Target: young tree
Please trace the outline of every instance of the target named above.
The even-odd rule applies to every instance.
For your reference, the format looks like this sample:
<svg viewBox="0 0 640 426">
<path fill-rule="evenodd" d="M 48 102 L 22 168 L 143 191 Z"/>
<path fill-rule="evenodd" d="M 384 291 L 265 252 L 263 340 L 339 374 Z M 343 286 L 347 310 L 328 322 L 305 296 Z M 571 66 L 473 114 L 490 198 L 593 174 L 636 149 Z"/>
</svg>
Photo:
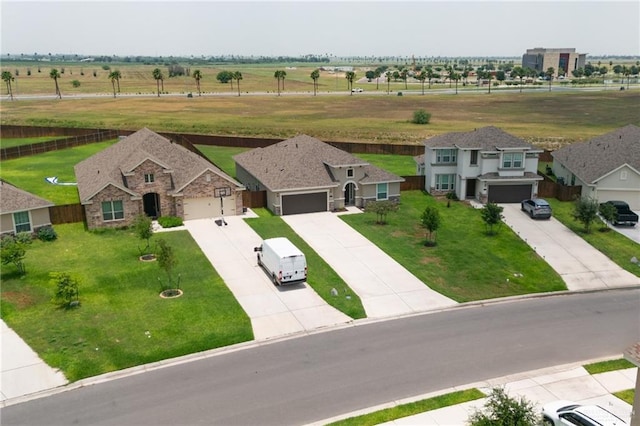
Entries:
<svg viewBox="0 0 640 426">
<path fill-rule="evenodd" d="M 585 233 L 589 233 L 591 225 L 597 217 L 598 209 L 598 202 L 596 199 L 589 197 L 581 197 L 576 200 L 572 214 L 573 218 L 577 220 L 583 224 L 585 229 Z"/>
<path fill-rule="evenodd" d="M 484 411 L 476 411 L 469 417 L 468 422 L 471 426 L 535 426 L 539 424 L 540 420 L 532 403 L 523 397 L 519 399 L 512 398 L 506 394 L 505 390 L 501 388 L 493 388 L 484 406 Z"/>
<path fill-rule="evenodd" d="M 58 78 L 60 78 L 60 74 L 58 70 L 54 68 L 50 72 L 50 78 L 54 79 L 56 94 L 60 100 L 61 98 L 61 94 L 58 83 Z"/>
<path fill-rule="evenodd" d="M 313 80 L 313 84 L 314 96 L 316 96 L 317 92 L 318 84 L 318 80 L 320 76 L 320 73 L 318 69 L 312 71 L 310 75 L 311 79 Z"/>
<path fill-rule="evenodd" d="M 202 75 L 201 71 L 197 69 L 198 70 L 194 70 L 193 75 L 192 75 L 195 80 L 196 84 L 196 87 L 198 92 L 198 96 L 201 96 L 200 80 L 202 79 Z"/>
<path fill-rule="evenodd" d="M 19 239 L 12 236 L 8 236 L 0 239 L 0 258 L 3 265 L 13 264 L 17 269 L 19 274 L 22 275 L 26 273 L 26 270 L 24 264 L 24 259 L 26 255 L 26 243 Z"/>
<path fill-rule="evenodd" d="M 387 200 L 381 201 L 368 201 L 365 207 L 365 211 L 375 213 L 377 217 L 376 223 L 382 225 L 387 223 L 386 220 L 388 213 L 397 211 L 398 207 L 397 203 Z"/>
<path fill-rule="evenodd" d="M 428 232 L 426 241 L 425 245 L 431 246 L 435 246 L 436 242 L 434 233 L 436 232 L 440 225 L 441 221 L 439 210 L 434 206 L 427 206 L 423 212 L 421 218 L 421 222 L 422 226 L 426 228 Z"/>
<path fill-rule="evenodd" d="M 177 260 L 173 251 L 172 247 L 167 244 L 162 238 L 158 242 L 159 252 L 157 256 L 158 266 L 167 273 L 168 282 L 168 286 L 165 288 L 168 289 L 175 288 L 173 284 L 173 270 L 177 264 Z"/>
<path fill-rule="evenodd" d="M 481 216 L 487 228 L 487 235 L 494 235 L 494 226 L 499 226 L 502 222 L 502 215 L 501 215 L 504 208 L 494 203 L 488 202 L 481 210 Z"/>
<path fill-rule="evenodd" d="M 617 210 L 612 204 L 608 203 L 604 203 L 599 206 L 599 210 L 600 214 L 604 220 L 602 229 L 607 229 L 606 222 L 612 224 L 616 218 L 617 214 Z"/>
<path fill-rule="evenodd" d="M 12 87 L 11 82 L 15 80 L 11 72 L 9 71 L 2 71 L 1 76 L 2 79 L 5 83 L 7 88 L 7 93 L 10 97 L 11 101 L 13 98 Z"/>
<path fill-rule="evenodd" d="M 133 224 L 133 229 L 136 235 L 141 239 L 146 241 L 146 246 L 141 250 L 139 249 L 141 257 L 149 253 L 150 249 L 150 240 L 153 235 L 153 231 L 152 222 L 151 218 L 144 214 L 140 214 L 135 217 Z"/>
<path fill-rule="evenodd" d="M 62 272 L 53 272 L 49 274 L 50 276 L 50 283 L 55 286 L 55 291 L 54 298 L 60 306 L 68 308 L 79 304 L 79 298 L 78 281 L 70 276 L 68 273 Z"/>
</svg>

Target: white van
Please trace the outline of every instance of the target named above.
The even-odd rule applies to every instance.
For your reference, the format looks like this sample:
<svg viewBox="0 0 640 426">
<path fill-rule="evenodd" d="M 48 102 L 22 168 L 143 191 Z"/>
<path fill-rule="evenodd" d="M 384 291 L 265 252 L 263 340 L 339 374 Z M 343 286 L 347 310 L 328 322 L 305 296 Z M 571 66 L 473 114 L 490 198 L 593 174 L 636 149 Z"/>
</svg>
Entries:
<svg viewBox="0 0 640 426">
<path fill-rule="evenodd" d="M 257 255 L 257 264 L 265 270 L 275 285 L 281 285 L 298 283 L 306 281 L 307 275 L 307 265 L 305 255 L 286 238 L 281 237 L 264 240 L 261 246 L 253 248 Z"/>
</svg>

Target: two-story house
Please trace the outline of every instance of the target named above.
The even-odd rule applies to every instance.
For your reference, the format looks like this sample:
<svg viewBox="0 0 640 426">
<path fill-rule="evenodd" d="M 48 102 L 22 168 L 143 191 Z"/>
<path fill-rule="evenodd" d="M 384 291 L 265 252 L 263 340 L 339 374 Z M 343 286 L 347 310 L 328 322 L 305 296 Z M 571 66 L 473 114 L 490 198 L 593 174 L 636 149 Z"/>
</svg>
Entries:
<svg viewBox="0 0 640 426">
<path fill-rule="evenodd" d="M 258 148 L 233 156 L 236 163 L 236 177 L 250 190 L 267 191 L 267 206 L 275 215 L 283 215 L 338 210 L 350 205 L 364 207 L 369 200 L 400 200 L 400 184 L 404 179 L 370 164 L 346 152 L 307 135 L 300 135 L 264 148 Z"/>
<path fill-rule="evenodd" d="M 418 157 L 418 170 L 424 170 L 426 191 L 434 195 L 441 195 L 453 192 L 460 199 L 476 199 L 483 203 L 492 202 L 515 203 L 537 195 L 537 182 L 543 179 L 537 173 L 539 153 L 543 152 L 523 140 L 492 126 L 468 132 L 455 132 L 436 136 L 424 141 L 425 149 L 424 157 Z"/>
</svg>

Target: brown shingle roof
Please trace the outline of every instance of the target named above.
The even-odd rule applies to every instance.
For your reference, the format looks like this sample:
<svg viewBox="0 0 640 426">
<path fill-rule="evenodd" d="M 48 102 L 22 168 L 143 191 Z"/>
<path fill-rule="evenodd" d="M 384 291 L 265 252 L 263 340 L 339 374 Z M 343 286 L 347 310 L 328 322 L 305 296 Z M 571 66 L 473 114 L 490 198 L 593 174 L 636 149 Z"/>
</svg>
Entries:
<svg viewBox="0 0 640 426">
<path fill-rule="evenodd" d="M 319 188 L 336 186 L 338 181 L 332 175 L 328 166 L 364 166 L 367 176 L 359 181 L 367 183 L 403 181 L 403 179 L 376 167 L 346 152 L 307 135 L 300 135 L 264 148 L 258 148 L 234 156 L 234 160 L 263 184 L 272 191 L 300 188 Z"/>
<path fill-rule="evenodd" d="M 512 135 L 494 126 L 490 126 L 467 132 L 453 132 L 435 136 L 424 141 L 425 146 L 431 148 L 459 148 L 491 150 L 510 148 L 532 148 L 532 146 L 523 140 Z"/>
<path fill-rule="evenodd" d="M 49 207 L 54 205 L 53 203 L 16 187 L 0 179 L 0 213 L 5 214 L 36 209 Z"/>
<path fill-rule="evenodd" d="M 552 156 L 583 181 L 587 183 L 592 183 L 607 174 L 623 165 L 627 164 L 640 172 L 640 127 L 633 125 L 628 125 L 585 142 L 572 144 L 553 152 Z"/>
<path fill-rule="evenodd" d="M 125 187 L 123 176 L 133 171 L 140 164 L 146 160 L 150 160 L 171 171 L 175 190 L 179 191 L 188 183 L 208 169 L 221 175 L 238 186 L 242 186 L 207 160 L 162 136 L 148 129 L 144 128 L 134 133 L 113 145 L 77 164 L 75 170 L 81 202 L 87 201 L 102 189 L 111 184 L 133 193 Z"/>
</svg>

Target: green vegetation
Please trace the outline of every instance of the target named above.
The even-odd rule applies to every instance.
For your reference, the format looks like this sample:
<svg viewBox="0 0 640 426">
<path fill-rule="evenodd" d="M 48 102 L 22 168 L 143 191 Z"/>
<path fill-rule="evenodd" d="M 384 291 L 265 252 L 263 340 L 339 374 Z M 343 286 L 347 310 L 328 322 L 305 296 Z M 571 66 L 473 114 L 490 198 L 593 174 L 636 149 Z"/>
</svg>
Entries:
<svg viewBox="0 0 640 426">
<path fill-rule="evenodd" d="M 49 136 L 45 137 L 41 137 L 19 138 L 4 138 L 0 139 L 0 148 L 9 148 L 17 146 L 20 146 L 32 144 L 65 138 L 64 136 L 60 137 L 60 136 Z"/>
<path fill-rule="evenodd" d="M 390 408 L 363 415 L 342 420 L 331 423 L 327 426 L 372 426 L 391 421 L 401 418 L 418 414 L 483 398 L 486 396 L 477 389 L 473 388 L 468 390 L 458 391 L 410 403 L 400 405 Z"/>
<path fill-rule="evenodd" d="M 640 252 L 638 244 L 625 236 L 613 231 L 611 232 L 595 232 L 585 233 L 583 224 L 573 218 L 573 213 L 575 205 L 573 202 L 562 202 L 555 199 L 547 199 L 552 207 L 554 217 L 560 221 L 575 233 L 615 262 L 616 264 L 639 277 L 640 275 L 640 267 L 629 260 L 633 257 L 640 258 Z"/>
<path fill-rule="evenodd" d="M 490 393 L 482 411 L 476 411 L 469 417 L 468 421 L 470 426 L 536 426 L 540 424 L 540 418 L 533 403 L 528 400 L 524 397 L 514 398 L 509 396 L 503 388 L 493 388 Z"/>
<path fill-rule="evenodd" d="M 365 318 L 366 314 L 359 298 L 333 269 L 301 238 L 279 217 L 273 215 L 266 209 L 261 208 L 253 210 L 261 217 L 252 219 L 246 219 L 247 224 L 251 226 L 263 239 L 278 237 L 286 237 L 305 254 L 309 272 L 307 283 L 330 305 L 354 319 Z M 338 291 L 338 296 L 331 295 L 332 287 Z"/>
<path fill-rule="evenodd" d="M 399 176 L 411 176 L 416 175 L 416 163 L 412 156 L 403 155 L 381 154 L 372 154 L 356 153 L 355 156 L 375 166 L 386 170 Z"/>
<path fill-rule="evenodd" d="M 617 359 L 605 361 L 584 365 L 585 370 L 590 374 L 596 374 L 630 368 L 636 367 L 633 364 L 625 359 Z"/>
<path fill-rule="evenodd" d="M 60 182 L 75 182 L 74 165 L 81 161 L 115 143 L 115 141 L 107 141 L 50 152 L 37 155 L 2 161 L 0 176 L 5 180 L 19 188 L 39 196 L 59 205 L 79 203 L 78 192 L 76 186 L 52 185 L 45 181 L 45 177 L 57 176 Z"/>
<path fill-rule="evenodd" d="M 250 321 L 232 294 L 188 233 L 182 230 L 161 235 L 171 247 L 178 261 L 173 272 L 181 277 L 182 298 L 160 299 L 158 280 L 164 273 L 155 262 L 142 262 L 138 260 L 137 244 L 139 240 L 132 230 L 103 230 L 99 232 L 88 232 L 79 224 L 56 225 L 58 239 L 52 243 L 34 240 L 26 255 L 28 281 L 21 278 L 13 268 L 2 268 L 1 309 L 2 319 L 13 329 L 52 367 L 61 369 L 70 381 L 129 367 L 247 341 L 253 339 Z M 71 310 L 59 309 L 51 301 L 56 289 L 50 282 L 50 272 L 67 272 L 80 283 L 79 294 L 81 305 Z"/>
<path fill-rule="evenodd" d="M 233 159 L 233 156 L 249 150 L 249 148 L 202 145 L 196 145 L 196 148 L 202 152 L 206 157 L 229 176 L 235 177 L 235 163 Z"/>
<path fill-rule="evenodd" d="M 508 228 L 491 237 L 486 236 L 479 211 L 462 202 L 451 202 L 449 209 L 445 200 L 438 200 L 419 191 L 403 191 L 399 210 L 388 218 L 388 225 L 375 225 L 376 217 L 372 214 L 344 215 L 341 218 L 392 257 L 432 289 L 459 302 L 478 300 L 532 293 L 566 290 L 566 286 L 556 272 L 527 245 Z M 427 206 L 437 206 L 441 217 L 441 222 L 438 228 L 438 246 L 428 248 L 424 246 L 425 231 L 420 222 L 421 215 Z"/>
<path fill-rule="evenodd" d="M 635 393 L 635 389 L 628 389 L 630 390 L 626 390 L 615 392 L 612 394 L 624 401 L 630 405 L 633 405 Z"/>
</svg>

